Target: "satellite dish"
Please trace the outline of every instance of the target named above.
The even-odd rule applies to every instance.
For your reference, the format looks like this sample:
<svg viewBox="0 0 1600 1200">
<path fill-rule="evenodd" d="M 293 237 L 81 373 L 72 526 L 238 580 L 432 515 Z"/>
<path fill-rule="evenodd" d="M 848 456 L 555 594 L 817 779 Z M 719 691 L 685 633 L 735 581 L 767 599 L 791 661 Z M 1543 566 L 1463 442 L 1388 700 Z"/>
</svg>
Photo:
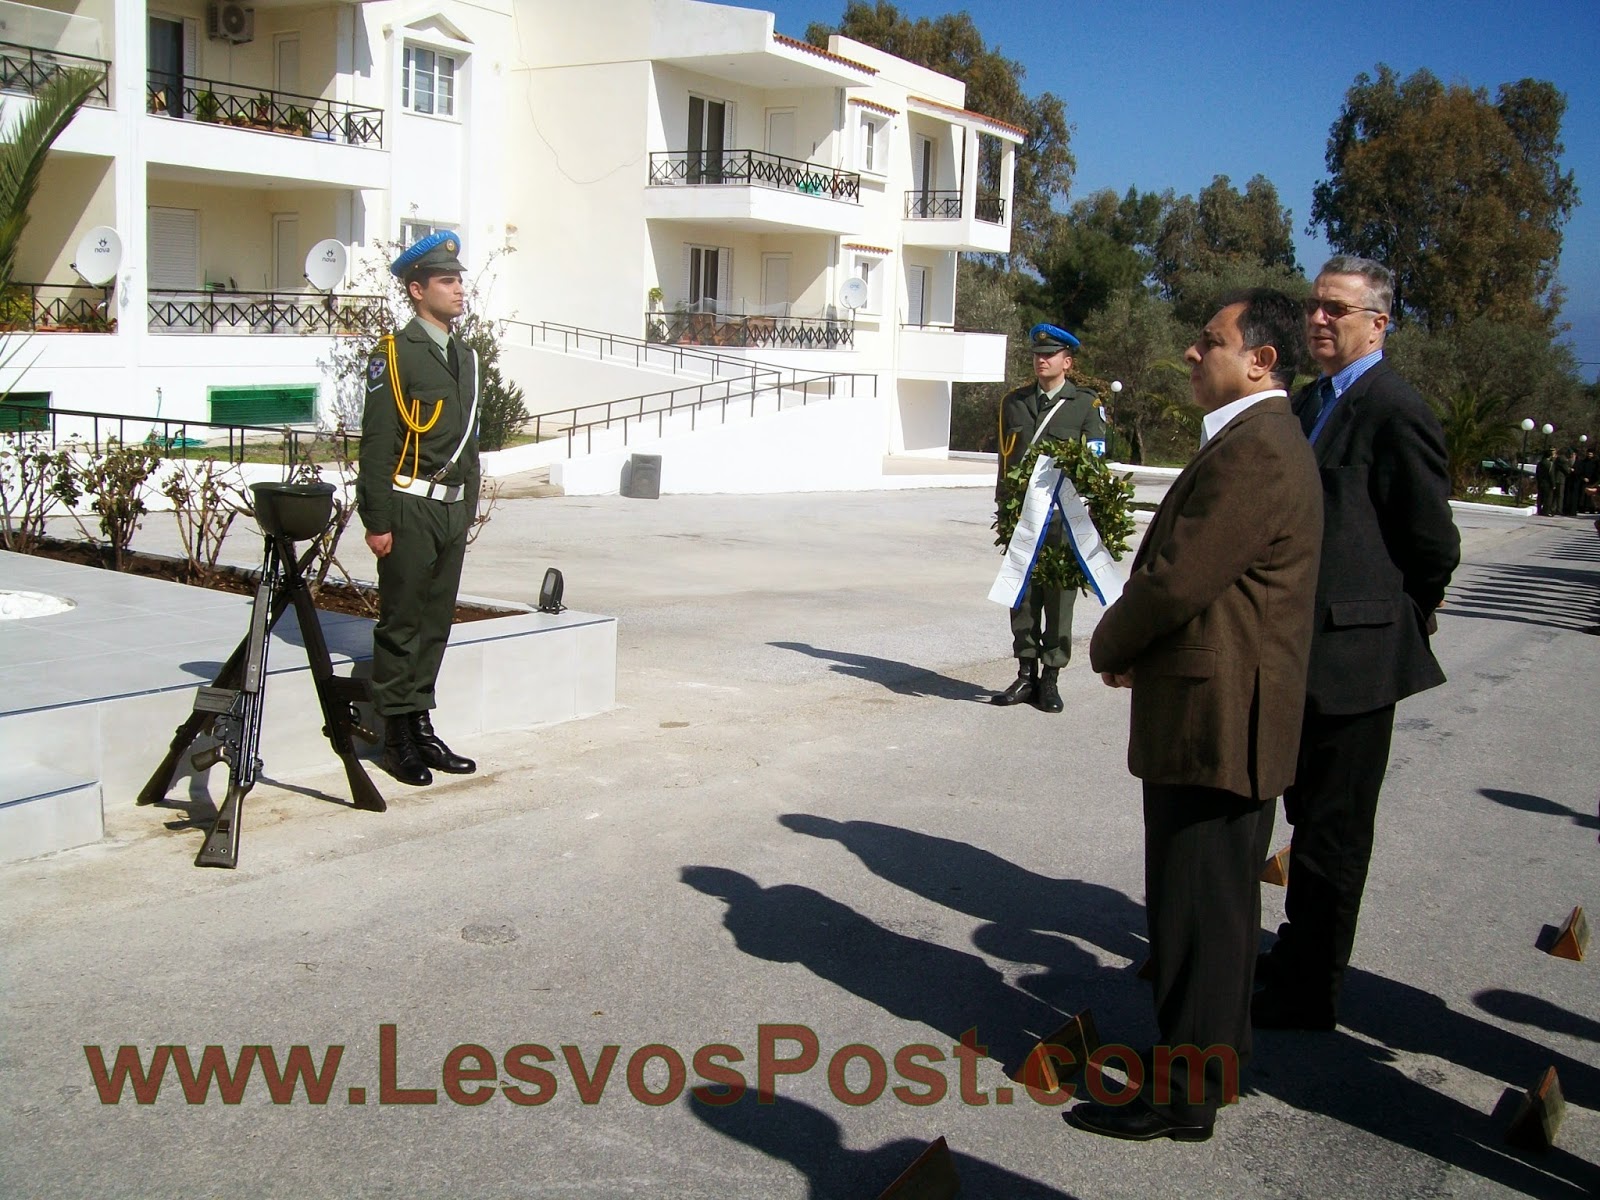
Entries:
<svg viewBox="0 0 1600 1200">
<path fill-rule="evenodd" d="M 314 288 L 325 291 L 332 291 L 345 276 L 348 265 L 348 254 L 343 244 L 338 239 L 325 239 L 315 244 L 309 252 L 305 261 L 304 275 Z"/>
<path fill-rule="evenodd" d="M 862 308 L 867 302 L 869 294 L 866 282 L 860 278 L 854 276 L 845 280 L 841 290 L 841 301 L 844 306 L 852 311 Z"/>
<path fill-rule="evenodd" d="M 72 266 L 85 281 L 94 286 L 104 286 L 114 279 L 120 266 L 123 247 L 116 230 L 108 226 L 97 226 L 86 233 L 75 250 Z"/>
</svg>

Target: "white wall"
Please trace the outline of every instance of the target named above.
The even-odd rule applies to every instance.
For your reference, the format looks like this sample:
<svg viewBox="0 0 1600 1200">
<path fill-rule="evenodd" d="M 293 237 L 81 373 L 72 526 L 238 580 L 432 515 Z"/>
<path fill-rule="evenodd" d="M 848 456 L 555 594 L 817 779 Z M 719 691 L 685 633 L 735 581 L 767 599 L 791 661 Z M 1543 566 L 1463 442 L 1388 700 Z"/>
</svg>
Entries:
<svg viewBox="0 0 1600 1200">
<path fill-rule="evenodd" d="M 780 413 L 657 439 L 631 438 L 629 446 L 553 465 L 550 478 L 570 495 L 605 495 L 619 492 L 623 465 L 633 453 L 661 455 L 661 490 L 666 493 L 766 493 L 773 492 L 862 490 L 879 487 L 882 479 L 882 443 L 862 435 L 863 426 L 876 422 L 879 400 L 864 396 L 818 401 Z"/>
</svg>

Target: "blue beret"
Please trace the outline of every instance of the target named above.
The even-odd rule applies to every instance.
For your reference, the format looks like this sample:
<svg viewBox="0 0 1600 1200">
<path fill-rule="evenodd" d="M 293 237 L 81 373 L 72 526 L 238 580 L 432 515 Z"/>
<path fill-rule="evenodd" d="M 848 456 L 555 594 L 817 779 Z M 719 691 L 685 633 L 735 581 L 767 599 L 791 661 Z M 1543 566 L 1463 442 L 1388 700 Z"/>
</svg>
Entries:
<svg viewBox="0 0 1600 1200">
<path fill-rule="evenodd" d="M 417 270 L 460 273 L 465 270 L 458 257 L 462 241 L 455 231 L 440 230 L 419 240 L 396 258 L 390 266 L 390 271 L 394 276 L 403 280 Z"/>
<path fill-rule="evenodd" d="M 1059 326 L 1048 323 L 1040 323 L 1031 328 L 1028 335 L 1031 352 L 1038 354 L 1053 354 L 1061 350 L 1073 350 L 1079 347 L 1081 343 L 1072 333 Z"/>
</svg>

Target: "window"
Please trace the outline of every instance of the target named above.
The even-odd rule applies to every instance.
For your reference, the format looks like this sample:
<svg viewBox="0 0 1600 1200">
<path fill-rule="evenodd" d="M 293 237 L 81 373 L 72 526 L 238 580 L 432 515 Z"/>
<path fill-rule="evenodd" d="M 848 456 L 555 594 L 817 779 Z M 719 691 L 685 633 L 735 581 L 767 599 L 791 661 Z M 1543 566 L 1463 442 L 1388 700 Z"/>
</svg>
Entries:
<svg viewBox="0 0 1600 1200">
<path fill-rule="evenodd" d="M 888 121 L 884 116 L 862 110 L 859 131 L 859 167 L 863 170 L 882 173 L 886 170 L 888 154 Z"/>
<path fill-rule="evenodd" d="M 691 312 L 722 313 L 729 311 L 732 250 L 726 247 L 698 246 L 685 246 L 685 298 Z"/>
<path fill-rule="evenodd" d="M 453 229 L 454 225 L 447 223 L 437 223 L 414 219 L 406 219 L 401 221 L 400 240 L 403 247 L 409 247 L 421 239 L 441 230 Z"/>
<path fill-rule="evenodd" d="M 223 424 L 260 425 L 309 424 L 315 421 L 319 388 L 315 384 L 299 386 L 216 387 L 208 388 L 209 420 Z"/>
<path fill-rule="evenodd" d="M 456 60 L 451 56 L 418 47 L 406 46 L 404 50 L 404 61 L 402 79 L 402 106 L 413 112 L 445 116 L 454 116 Z"/>
<path fill-rule="evenodd" d="M 883 271 L 883 263 L 881 257 L 876 255 L 856 254 L 854 262 L 854 275 L 862 280 L 867 287 L 867 299 L 862 311 L 869 313 L 878 313 L 882 311 Z"/>
<path fill-rule="evenodd" d="M 50 429 L 49 406 L 51 392 L 11 392 L 0 406 L 0 433 L 42 432 Z"/>
</svg>

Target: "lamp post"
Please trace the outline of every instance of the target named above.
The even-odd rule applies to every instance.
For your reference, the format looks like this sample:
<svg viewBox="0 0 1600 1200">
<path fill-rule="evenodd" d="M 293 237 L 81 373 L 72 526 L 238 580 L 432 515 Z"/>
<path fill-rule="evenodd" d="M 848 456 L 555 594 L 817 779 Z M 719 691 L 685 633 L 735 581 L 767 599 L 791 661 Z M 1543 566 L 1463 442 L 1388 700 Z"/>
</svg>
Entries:
<svg viewBox="0 0 1600 1200">
<path fill-rule="evenodd" d="M 1555 430 L 1551 423 L 1546 422 L 1541 427 L 1541 431 L 1545 438 L 1545 448 L 1550 449 L 1550 439 Z"/>
<path fill-rule="evenodd" d="M 1530 418 L 1525 418 L 1519 423 L 1523 433 L 1521 449 L 1517 463 L 1517 485 L 1516 498 L 1519 505 L 1525 500 L 1526 477 L 1524 469 L 1528 436 L 1535 427 L 1535 422 Z"/>
<path fill-rule="evenodd" d="M 1110 385 L 1110 389 L 1113 394 L 1113 410 L 1112 417 L 1113 423 L 1117 414 L 1116 398 L 1119 397 L 1123 389 L 1122 381 L 1114 379 Z M 1109 438 L 1109 429 L 1108 432 L 1108 440 L 1107 455 L 1109 460 L 1110 449 Z"/>
</svg>

